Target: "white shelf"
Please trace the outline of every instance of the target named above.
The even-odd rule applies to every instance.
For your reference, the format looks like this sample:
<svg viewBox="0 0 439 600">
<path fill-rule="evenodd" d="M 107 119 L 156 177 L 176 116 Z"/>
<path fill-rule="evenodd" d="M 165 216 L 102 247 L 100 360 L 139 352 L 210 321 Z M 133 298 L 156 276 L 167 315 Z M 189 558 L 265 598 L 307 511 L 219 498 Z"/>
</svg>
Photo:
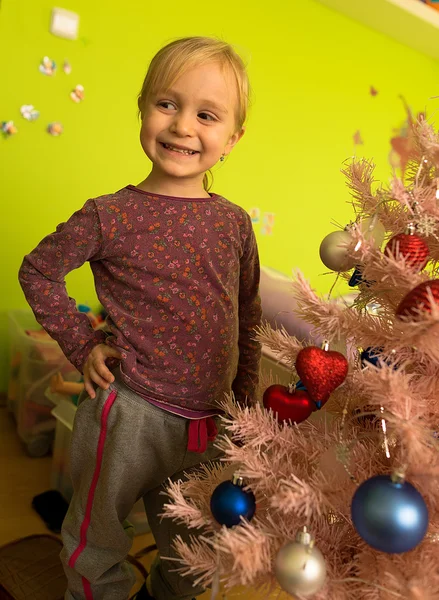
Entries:
<svg viewBox="0 0 439 600">
<path fill-rule="evenodd" d="M 316 0 L 319 2 L 363 24 L 439 61 L 439 12 L 418 0 Z"/>
</svg>

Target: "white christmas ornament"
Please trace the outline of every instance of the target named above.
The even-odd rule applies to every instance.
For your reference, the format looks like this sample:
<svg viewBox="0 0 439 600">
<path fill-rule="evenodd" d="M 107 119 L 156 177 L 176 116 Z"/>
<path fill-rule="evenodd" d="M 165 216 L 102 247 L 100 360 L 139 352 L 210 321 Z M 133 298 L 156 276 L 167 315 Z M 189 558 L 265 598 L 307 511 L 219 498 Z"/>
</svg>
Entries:
<svg viewBox="0 0 439 600">
<path fill-rule="evenodd" d="M 338 272 L 348 271 L 357 264 L 357 259 L 350 256 L 347 246 L 351 244 L 352 240 L 352 225 L 348 225 L 344 230 L 335 231 L 327 235 L 323 240 L 320 246 L 320 257 L 324 265 L 331 270 Z M 361 232 L 368 243 L 375 247 L 380 247 L 383 243 L 386 231 L 382 223 L 378 219 L 376 214 L 374 216 L 364 219 L 359 223 Z"/>
<path fill-rule="evenodd" d="M 324 265 L 331 270 L 339 272 L 347 271 L 354 267 L 357 261 L 349 255 L 348 249 L 346 246 L 350 244 L 352 240 L 350 231 L 346 230 L 339 230 L 328 234 L 323 240 L 320 246 L 320 257 Z"/>
<path fill-rule="evenodd" d="M 290 594 L 307 598 L 314 595 L 323 587 L 326 577 L 326 564 L 322 553 L 314 546 L 314 542 L 306 527 L 296 535 L 296 541 L 288 543 L 280 549 L 276 558 L 275 567 L 275 572 L 277 580 L 282 589 Z"/>
<path fill-rule="evenodd" d="M 375 216 L 363 219 L 360 223 L 360 227 L 363 234 L 366 240 L 372 245 L 377 248 L 381 247 L 382 243 L 383 243 L 386 231 L 384 226 L 378 219 L 376 215 Z"/>
</svg>

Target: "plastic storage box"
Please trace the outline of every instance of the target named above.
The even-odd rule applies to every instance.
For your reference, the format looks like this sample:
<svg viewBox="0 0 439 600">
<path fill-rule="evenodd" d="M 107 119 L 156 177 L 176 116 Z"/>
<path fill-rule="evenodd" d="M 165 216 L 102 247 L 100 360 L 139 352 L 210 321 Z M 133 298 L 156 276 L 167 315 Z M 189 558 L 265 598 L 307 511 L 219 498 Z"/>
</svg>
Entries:
<svg viewBox="0 0 439 600">
<path fill-rule="evenodd" d="M 25 444 L 31 456 L 43 456 L 49 452 L 54 437 L 55 425 L 55 420 L 51 413 L 53 404 L 45 393 L 49 385 L 51 377 L 57 372 L 61 372 L 66 379 L 79 379 L 80 374 L 67 360 L 58 344 L 48 336 L 37 322 L 32 312 L 25 310 L 16 310 L 8 313 L 9 336 L 10 346 L 10 367 L 8 391 L 8 408 L 14 415 L 17 425 L 17 431 L 19 436 Z"/>
<path fill-rule="evenodd" d="M 76 411 L 76 407 L 71 401 L 62 398 L 52 411 L 52 413 L 56 420 L 55 439 L 53 451 L 51 478 L 51 487 L 58 490 L 69 503 L 73 493 L 70 475 L 70 449 L 71 435 Z M 142 498 L 135 505 L 128 517 L 128 521 L 133 525 L 135 536 L 150 532 L 150 530 L 146 517 Z"/>
</svg>

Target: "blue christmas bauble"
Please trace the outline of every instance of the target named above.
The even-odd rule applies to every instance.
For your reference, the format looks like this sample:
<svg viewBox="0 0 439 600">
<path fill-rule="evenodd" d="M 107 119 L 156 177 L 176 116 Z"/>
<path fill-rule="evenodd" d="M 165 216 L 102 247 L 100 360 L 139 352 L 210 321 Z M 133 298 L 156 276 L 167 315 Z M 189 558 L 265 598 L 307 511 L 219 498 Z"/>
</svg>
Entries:
<svg viewBox="0 0 439 600">
<path fill-rule="evenodd" d="M 384 358 L 382 355 L 383 348 L 379 347 L 375 348 L 369 347 L 361 352 L 360 356 L 362 363 L 362 367 L 367 367 L 367 362 L 373 365 L 378 368 L 379 366 L 379 357 Z"/>
<path fill-rule="evenodd" d="M 371 282 L 362 279 L 362 273 L 359 267 L 357 266 L 354 271 L 348 283 L 349 287 L 355 287 L 363 283 L 367 286 L 365 287 L 370 287 L 371 283 Z"/>
<path fill-rule="evenodd" d="M 371 478 L 362 483 L 356 491 L 353 498 L 351 508 L 352 521 L 358 533 L 366 543 L 377 550 L 388 553 L 400 553 L 409 551 L 419 544 L 425 536 L 428 526 L 428 510 L 423 498 L 416 488 L 406 481 L 393 480 L 389 475 L 379 475 Z"/>
<path fill-rule="evenodd" d="M 242 517 L 250 521 L 254 515 L 256 507 L 256 501 L 253 492 L 249 491 L 244 491 L 240 485 L 235 484 L 231 481 L 224 481 L 216 487 L 211 497 L 210 506 L 213 515 L 217 522 L 228 527 L 232 527 L 239 524 Z"/>
<path fill-rule="evenodd" d="M 361 283 L 363 282 L 362 277 L 361 270 L 357 267 L 356 267 L 348 283 L 349 287 L 355 287 Z"/>
<path fill-rule="evenodd" d="M 387 365 L 391 366 L 392 362 L 390 358 L 383 355 L 383 347 L 372 348 L 374 347 L 369 347 L 362 351 L 360 355 L 362 368 L 368 367 L 367 363 L 371 364 L 380 369 L 379 358 L 381 358 Z M 396 363 L 393 367 L 394 370 L 397 370 L 398 364 Z"/>
</svg>

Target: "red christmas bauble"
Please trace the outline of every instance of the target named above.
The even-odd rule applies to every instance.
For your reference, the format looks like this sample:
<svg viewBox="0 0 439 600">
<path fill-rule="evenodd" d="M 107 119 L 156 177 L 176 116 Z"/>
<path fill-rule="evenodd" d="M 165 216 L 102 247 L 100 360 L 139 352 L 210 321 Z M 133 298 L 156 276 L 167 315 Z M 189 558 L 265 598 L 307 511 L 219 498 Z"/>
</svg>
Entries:
<svg viewBox="0 0 439 600">
<path fill-rule="evenodd" d="M 429 249 L 425 241 L 415 234 L 411 234 L 401 233 L 390 239 L 384 250 L 384 254 L 389 255 L 390 253 L 396 258 L 403 256 L 406 260 L 406 264 L 411 268 L 420 271 L 425 267 L 429 259 Z"/>
<path fill-rule="evenodd" d="M 288 387 L 279 384 L 275 384 L 266 389 L 263 396 L 263 405 L 267 410 L 272 409 L 277 419 L 281 423 L 290 420 L 293 422 L 299 423 L 307 419 L 311 414 L 314 408 L 314 403 L 306 392 L 301 390 L 296 390 L 291 393 Z"/>
<path fill-rule="evenodd" d="M 429 313 L 431 312 L 431 304 L 428 295 L 430 290 L 434 303 L 439 305 L 439 279 L 425 281 L 413 289 L 404 297 L 397 308 L 396 313 L 397 316 L 412 316 L 414 320 L 422 319 L 422 311 Z"/>
<path fill-rule="evenodd" d="M 315 346 L 310 346 L 302 349 L 297 356 L 295 366 L 297 372 L 312 399 L 319 404 L 319 409 L 327 401 L 331 393 L 344 382 L 348 372 L 348 362 L 344 355 L 335 351 L 326 351 Z"/>
</svg>

